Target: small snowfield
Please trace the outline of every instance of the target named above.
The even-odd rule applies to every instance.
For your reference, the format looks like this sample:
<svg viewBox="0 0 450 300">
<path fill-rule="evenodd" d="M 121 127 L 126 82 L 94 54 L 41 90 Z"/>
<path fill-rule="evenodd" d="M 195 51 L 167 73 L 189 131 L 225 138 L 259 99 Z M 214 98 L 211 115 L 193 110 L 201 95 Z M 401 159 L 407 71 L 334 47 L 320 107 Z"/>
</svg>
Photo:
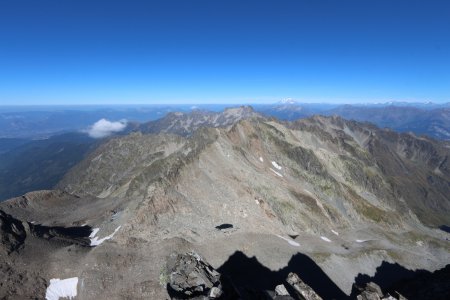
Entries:
<svg viewBox="0 0 450 300">
<path fill-rule="evenodd" d="M 328 238 L 324 236 L 321 236 L 321 239 L 327 242 L 331 242 L 332 241 Z"/>
<path fill-rule="evenodd" d="M 122 226 L 118 226 L 114 231 L 113 233 L 103 238 L 99 239 L 96 235 L 98 233 L 99 229 L 100 228 L 94 228 L 89 236 L 91 241 L 90 246 L 92 247 L 97 246 L 101 244 L 105 241 L 111 239 L 117 232 L 121 227 Z"/>
<path fill-rule="evenodd" d="M 301 246 L 300 245 L 300 244 L 292 240 L 279 235 L 275 235 L 278 237 L 286 241 L 291 245 L 297 247 Z"/>
<path fill-rule="evenodd" d="M 46 296 L 45 296 L 47 300 L 58 300 L 62 298 L 74 299 L 77 295 L 77 291 L 78 277 L 74 277 L 60 280 L 62 279 L 56 278 L 58 279 L 51 279 L 48 287 L 46 291 Z"/>
<path fill-rule="evenodd" d="M 281 170 L 282 168 L 277 162 L 273 161 L 272 160 L 272 164 L 277 170 Z"/>
<path fill-rule="evenodd" d="M 368 241 L 370 240 L 366 240 L 356 239 L 358 240 L 354 240 L 358 243 L 363 243 Z"/>
</svg>

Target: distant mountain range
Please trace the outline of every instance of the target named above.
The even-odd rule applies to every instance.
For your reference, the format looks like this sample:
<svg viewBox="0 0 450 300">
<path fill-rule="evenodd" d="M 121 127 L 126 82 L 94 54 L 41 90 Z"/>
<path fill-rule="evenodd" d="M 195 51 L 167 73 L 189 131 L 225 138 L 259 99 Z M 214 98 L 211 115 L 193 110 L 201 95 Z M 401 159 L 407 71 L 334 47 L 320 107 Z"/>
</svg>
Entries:
<svg viewBox="0 0 450 300">
<path fill-rule="evenodd" d="M 426 135 L 437 139 L 450 140 L 450 107 L 428 109 L 424 109 L 416 107 L 387 106 L 383 107 L 362 107 L 345 105 L 334 109 L 325 113 L 328 115 L 338 115 L 344 118 L 353 120 L 370 122 L 382 128 L 386 127 L 401 132 L 412 132 L 417 135 Z"/>
<path fill-rule="evenodd" d="M 76 106 L 10 107 L 0 106 L 0 138 L 21 139 L 40 139 L 47 138 L 53 135 L 69 132 L 84 130 L 95 122 L 103 118 L 112 121 L 125 120 L 142 123 L 163 118 L 166 114 L 177 112 L 185 113 L 193 111 L 214 112 L 219 112 L 232 105 L 216 104 L 218 105 L 158 105 L 136 106 Z M 426 134 L 437 139 L 449 139 L 449 115 L 450 103 L 441 104 L 397 102 L 375 103 L 360 105 L 345 105 L 321 103 L 299 103 L 289 98 L 274 104 L 258 104 L 252 105 L 255 111 L 268 116 L 272 116 L 284 120 L 294 120 L 318 114 L 327 115 L 339 115 L 345 118 L 371 122 L 381 127 L 387 127 L 400 131 L 411 131 L 417 134 Z M 8 146 L 1 145 L 0 153 L 5 151 Z M 7 145 L 13 145 L 15 141 L 7 141 Z"/>
<path fill-rule="evenodd" d="M 421 104 L 399 103 L 395 102 L 391 104 L 344 105 L 318 104 L 281 103 L 269 106 L 255 106 L 255 110 L 269 116 L 274 116 L 280 119 L 287 120 L 294 120 L 307 117 L 318 114 L 323 115 L 337 115 L 349 120 L 364 121 L 372 123 L 382 128 L 386 127 L 401 132 L 412 132 L 418 135 L 426 135 L 437 139 L 450 140 L 450 104 Z"/>
</svg>

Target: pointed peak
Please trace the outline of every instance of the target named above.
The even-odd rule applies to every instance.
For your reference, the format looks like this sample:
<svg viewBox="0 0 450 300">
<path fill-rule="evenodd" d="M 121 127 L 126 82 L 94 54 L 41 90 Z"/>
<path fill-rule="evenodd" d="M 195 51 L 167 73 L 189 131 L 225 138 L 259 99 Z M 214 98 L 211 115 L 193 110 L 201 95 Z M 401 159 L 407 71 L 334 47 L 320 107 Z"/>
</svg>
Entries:
<svg viewBox="0 0 450 300">
<path fill-rule="evenodd" d="M 235 112 L 240 113 L 238 112 L 246 113 L 250 113 L 254 112 L 254 110 L 252 106 L 248 105 L 241 105 L 243 106 L 235 107 L 230 107 L 225 109 L 224 112 L 224 113 L 229 112 Z"/>
</svg>

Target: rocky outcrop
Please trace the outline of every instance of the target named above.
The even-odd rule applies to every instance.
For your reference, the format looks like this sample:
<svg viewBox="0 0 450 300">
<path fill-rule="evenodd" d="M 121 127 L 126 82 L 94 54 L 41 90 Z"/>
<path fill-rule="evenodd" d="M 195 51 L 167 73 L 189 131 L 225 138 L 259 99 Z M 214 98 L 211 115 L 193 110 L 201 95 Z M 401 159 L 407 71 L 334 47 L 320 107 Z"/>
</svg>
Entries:
<svg viewBox="0 0 450 300">
<path fill-rule="evenodd" d="M 200 300 L 213 299 L 256 299 L 279 300 L 283 299 L 302 300 L 322 300 L 322 298 L 308 285 L 301 280 L 297 274 L 291 272 L 286 279 L 286 286 L 282 284 L 277 285 L 274 291 L 264 290 L 249 289 L 249 287 L 234 286 L 233 282 L 233 278 L 227 278 L 222 275 L 206 262 L 202 258 L 200 255 L 194 252 L 190 252 L 185 254 L 174 255 L 170 257 L 167 264 L 170 271 L 169 278 L 169 282 L 167 287 L 172 299 L 196 299 Z M 245 295 L 241 295 L 238 291 L 245 290 Z"/>
<path fill-rule="evenodd" d="M 373 282 L 368 282 L 370 283 L 366 283 L 364 287 L 357 287 L 358 290 L 359 288 L 360 293 L 356 296 L 357 300 L 394 300 L 398 299 L 399 300 L 407 300 L 407 299 L 397 292 L 395 297 L 391 296 L 389 293 L 385 294 L 384 294 L 379 286 Z"/>
<path fill-rule="evenodd" d="M 137 129 L 138 130 L 144 133 L 171 133 L 183 136 L 191 136 L 197 129 L 204 127 L 217 128 L 230 126 L 242 120 L 254 118 L 262 119 L 263 117 L 254 111 L 252 107 L 248 106 L 242 106 L 240 107 L 230 108 L 226 109 L 222 112 L 215 112 L 199 110 L 190 111 L 190 113 L 174 112 L 168 114 L 163 118 L 140 125 Z"/>
<path fill-rule="evenodd" d="M 290 272 L 284 283 L 280 283 L 272 290 L 267 290 L 235 285 L 232 277 L 228 278 L 218 272 L 198 254 L 194 252 L 184 254 L 172 255 L 169 259 L 167 264 L 169 272 L 169 281 L 167 288 L 172 299 L 194 299 L 198 300 L 221 299 L 276 300 L 323 300 L 319 295 L 295 273 Z M 401 283 L 392 290 L 384 291 L 375 282 L 369 282 L 360 286 L 354 285 L 356 293 L 351 295 L 349 299 L 366 300 L 406 300 L 413 297 L 403 297 L 404 292 L 410 295 L 420 295 L 422 299 L 445 299 L 446 292 L 449 267 L 431 274 L 427 278 L 421 277 Z M 433 280 L 437 281 L 434 285 Z"/>
<path fill-rule="evenodd" d="M 19 249 L 24 243 L 27 236 L 31 236 L 43 239 L 51 240 L 69 244 L 77 244 L 83 246 L 91 246 L 91 241 L 90 236 L 92 232 L 92 228 L 89 226 L 70 226 L 66 227 L 62 226 L 46 226 L 25 221 L 20 220 L 0 210 L 0 247 L 0 251 L 9 254 L 14 251 Z"/>
<path fill-rule="evenodd" d="M 11 216 L 7 214 L 0 210 L 0 242 L 1 240 L 0 249 L 0 253 L 5 252 L 8 254 L 17 249 L 22 245 L 26 237 L 26 232 L 24 227 L 22 223 Z"/>
<path fill-rule="evenodd" d="M 185 254 L 181 254 L 170 258 L 168 263 L 168 267 L 170 271 L 168 289 L 169 293 L 173 299 L 236 299 L 237 293 L 231 286 L 231 284 L 219 273 L 210 265 L 206 262 L 195 252 L 190 252 Z"/>
<path fill-rule="evenodd" d="M 301 280 L 297 274 L 293 273 L 289 273 L 289 274 L 286 280 L 289 285 L 293 288 L 297 297 L 302 300 L 322 300 L 322 298 L 318 295 L 316 293 L 313 289 Z"/>
<path fill-rule="evenodd" d="M 283 284 L 279 284 L 281 285 L 276 286 L 275 291 L 276 296 L 290 296 L 289 293 L 286 288 Z"/>
</svg>

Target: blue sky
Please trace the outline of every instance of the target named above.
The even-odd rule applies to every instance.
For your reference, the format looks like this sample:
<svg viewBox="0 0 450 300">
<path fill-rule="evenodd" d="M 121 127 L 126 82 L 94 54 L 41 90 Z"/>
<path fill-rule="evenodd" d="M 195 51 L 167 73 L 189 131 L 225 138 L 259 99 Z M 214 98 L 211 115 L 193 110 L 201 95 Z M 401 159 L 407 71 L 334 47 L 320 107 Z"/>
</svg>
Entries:
<svg viewBox="0 0 450 300">
<path fill-rule="evenodd" d="M 44 1 L 0 0 L 0 104 L 120 104 L 183 103 L 235 103 L 274 102 L 287 97 L 306 102 L 332 102 L 423 101 L 450 102 L 450 1 L 380 0 L 307 0 L 248 1 L 220 0 L 102 1 L 84 0 Z"/>
</svg>

